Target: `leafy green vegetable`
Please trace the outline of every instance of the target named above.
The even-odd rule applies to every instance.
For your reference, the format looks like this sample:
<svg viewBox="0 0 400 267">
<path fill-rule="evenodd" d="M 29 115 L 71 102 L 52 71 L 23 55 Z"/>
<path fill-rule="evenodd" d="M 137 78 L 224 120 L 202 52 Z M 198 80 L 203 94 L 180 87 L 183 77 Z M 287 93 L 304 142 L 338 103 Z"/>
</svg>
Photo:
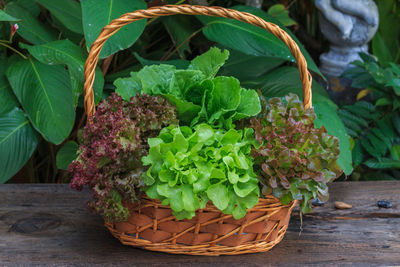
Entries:
<svg viewBox="0 0 400 267">
<path fill-rule="evenodd" d="M 93 193 L 93 199 L 88 205 L 109 221 L 122 221 L 128 219 L 129 211 L 123 206 L 122 201 L 136 202 L 139 198 L 139 189 L 144 185 L 141 175 L 144 170 L 140 158 L 148 153 L 147 138 L 156 136 L 160 129 L 171 124 L 177 124 L 175 108 L 162 98 L 145 95 L 132 97 L 128 103 L 119 96 L 113 93 L 109 98 L 99 104 L 91 123 L 86 125 L 83 132 L 82 141 L 78 151 L 78 157 L 68 168 L 72 175 L 71 187 L 80 190 L 87 184 Z M 63 163 L 66 156 L 64 152 L 62 156 L 57 155 L 57 161 Z"/>
<path fill-rule="evenodd" d="M 214 129 L 209 125 L 204 123 L 196 126 L 193 130 L 186 126 L 172 126 L 162 129 L 158 137 L 149 139 L 150 150 L 148 156 L 142 157 L 143 165 L 150 166 L 143 178 L 147 186 L 145 192 L 149 197 L 161 200 L 163 204 L 169 204 L 175 215 L 178 219 L 193 218 L 197 209 L 204 208 L 209 200 L 225 214 L 232 214 L 235 219 L 239 219 L 245 215 L 248 208 L 253 207 L 258 201 L 259 191 L 257 178 L 253 170 L 253 160 L 249 153 L 254 142 L 253 130 L 247 128 L 240 130 L 231 129 L 227 131 Z"/>
<path fill-rule="evenodd" d="M 280 199 L 282 203 L 286 204 L 295 199 L 300 200 L 302 212 L 307 212 L 311 210 L 311 199 L 318 197 L 324 202 L 328 196 L 327 183 L 338 177 L 342 172 L 337 162 L 339 154 L 339 142 L 337 138 L 327 134 L 324 126 L 318 129 L 314 127 L 315 114 L 312 109 L 305 110 L 297 95 L 289 94 L 285 99 L 286 104 L 279 98 L 271 98 L 265 105 L 262 112 L 256 117 L 250 120 L 251 126 L 255 131 L 255 137 L 259 144 L 252 152 L 256 162 L 255 168 L 263 185 L 263 194 L 271 193 Z"/>
<path fill-rule="evenodd" d="M 176 106 L 178 114 L 181 124 L 193 126 L 200 123 L 204 122 L 218 127 L 223 125 L 227 129 L 231 128 L 234 121 L 247 117 L 253 116 L 259 113 L 261 109 L 258 96 L 255 92 L 241 88 L 240 83 L 236 78 L 223 76 L 215 77 L 219 69 L 223 66 L 229 55 L 227 50 L 222 51 L 217 48 L 211 48 L 209 51 L 193 59 L 187 70 L 176 69 L 175 66 L 165 64 L 146 66 L 138 72 L 132 72 L 131 77 L 118 79 L 113 83 L 116 87 L 116 92 L 126 100 L 140 92 L 151 95 L 162 95 L 172 104 Z"/>
</svg>

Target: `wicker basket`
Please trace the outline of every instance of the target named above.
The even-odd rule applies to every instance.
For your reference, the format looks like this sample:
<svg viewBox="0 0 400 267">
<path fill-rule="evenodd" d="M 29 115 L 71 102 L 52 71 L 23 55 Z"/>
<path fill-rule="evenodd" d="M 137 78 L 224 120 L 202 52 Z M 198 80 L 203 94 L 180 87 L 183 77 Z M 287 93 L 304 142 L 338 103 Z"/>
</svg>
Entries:
<svg viewBox="0 0 400 267">
<path fill-rule="evenodd" d="M 110 232 L 124 244 L 150 250 L 178 254 L 217 256 L 222 255 L 232 255 L 267 251 L 281 241 L 287 229 L 290 218 L 291 212 L 297 201 L 284 206 L 273 195 L 260 198 L 257 205 L 247 211 L 246 217 L 236 221 L 231 215 L 224 214 L 211 204 L 196 212 L 196 216 L 190 220 L 184 220 L 178 221 L 173 215 L 169 206 L 164 206 L 158 201 L 144 197 L 139 204 L 124 203 L 130 209 L 130 217 L 126 222 L 114 223 L 104 223 Z M 252 14 L 224 8 L 186 5 L 167 5 L 125 14 L 104 27 L 97 39 L 91 46 L 88 58 L 85 65 L 84 101 L 88 122 L 95 111 L 94 99 L 92 87 L 95 76 L 95 70 L 100 52 L 106 40 L 114 34 L 122 27 L 132 22 L 143 19 L 179 14 L 190 15 L 204 15 L 236 19 L 265 29 L 272 33 L 287 45 L 297 62 L 303 89 L 303 104 L 306 109 L 311 108 L 311 76 L 307 68 L 307 64 L 298 46 L 287 33 L 276 25 L 268 22 Z"/>
</svg>

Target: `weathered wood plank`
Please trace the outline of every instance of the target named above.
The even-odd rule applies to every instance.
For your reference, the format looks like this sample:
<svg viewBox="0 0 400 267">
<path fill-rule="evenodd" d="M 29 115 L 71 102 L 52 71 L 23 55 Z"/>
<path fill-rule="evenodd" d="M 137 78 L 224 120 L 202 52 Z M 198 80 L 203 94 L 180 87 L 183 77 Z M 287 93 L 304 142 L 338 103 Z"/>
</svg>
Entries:
<svg viewBox="0 0 400 267">
<path fill-rule="evenodd" d="M 169 265 L 175 266 L 272 266 L 280 265 L 285 266 L 311 264 L 325 266 L 329 265 L 338 266 L 346 265 L 361 266 L 393 266 L 400 265 L 400 182 L 391 181 L 381 182 L 343 182 L 331 184 L 331 200 L 322 207 L 315 208 L 313 213 L 303 216 L 303 230 L 300 235 L 300 222 L 298 214 L 293 217 L 287 234 L 284 240 L 270 252 L 249 255 L 216 257 L 180 256 L 146 251 L 121 245 L 107 232 L 98 216 L 91 214 L 86 210 L 85 203 L 88 197 L 88 192 L 81 193 L 71 190 L 68 185 L 0 185 L 0 266 L 102 266 L 150 265 L 155 266 Z M 352 204 L 353 208 L 349 210 L 335 210 L 332 203 L 338 200 Z M 376 205 L 377 200 L 389 200 L 394 206 L 390 209 L 379 209 Z"/>
</svg>

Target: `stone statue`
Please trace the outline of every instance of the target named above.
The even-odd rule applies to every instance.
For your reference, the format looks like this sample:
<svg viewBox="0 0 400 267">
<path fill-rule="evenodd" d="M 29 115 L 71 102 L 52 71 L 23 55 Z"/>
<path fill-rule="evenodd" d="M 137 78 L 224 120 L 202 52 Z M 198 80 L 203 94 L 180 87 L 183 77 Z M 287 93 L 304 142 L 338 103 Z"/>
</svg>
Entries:
<svg viewBox="0 0 400 267">
<path fill-rule="evenodd" d="M 329 52 L 325 53 L 320 56 L 321 66 L 320 68 L 321 72 L 329 77 L 339 77 L 348 66 L 350 62 L 357 60 L 361 60 L 358 54 L 361 52 L 368 53 L 368 48 L 367 43 L 372 39 L 378 27 L 379 21 L 379 16 L 377 7 L 373 0 L 315 0 L 315 4 L 319 11 L 320 28 L 325 37 L 329 40 L 331 44 Z"/>
<path fill-rule="evenodd" d="M 246 5 L 251 6 L 258 8 L 261 8 L 263 3 L 263 0 L 246 0 Z"/>
</svg>

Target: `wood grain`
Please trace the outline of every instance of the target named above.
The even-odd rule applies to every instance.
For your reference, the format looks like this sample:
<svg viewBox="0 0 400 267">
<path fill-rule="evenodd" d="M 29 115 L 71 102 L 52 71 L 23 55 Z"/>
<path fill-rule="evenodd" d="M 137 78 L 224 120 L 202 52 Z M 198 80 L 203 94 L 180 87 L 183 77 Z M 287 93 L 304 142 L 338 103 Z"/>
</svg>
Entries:
<svg viewBox="0 0 400 267">
<path fill-rule="evenodd" d="M 89 196 L 88 192 L 77 192 L 70 189 L 68 185 L 0 185 L 0 266 L 154 266 L 282 266 L 305 265 L 330 266 L 400 266 L 400 181 L 381 181 L 379 182 L 341 182 L 330 184 L 331 200 L 322 207 L 318 207 L 310 214 L 303 216 L 303 227 L 300 235 L 300 220 L 297 212 L 291 220 L 288 232 L 284 240 L 269 252 L 248 255 L 212 257 L 190 256 L 180 256 L 146 251 L 122 245 L 107 232 L 100 217 L 89 213 L 86 209 L 85 203 Z M 354 207 L 347 210 L 335 210 L 333 201 L 343 201 L 350 204 Z M 390 209 L 379 209 L 375 203 L 379 200 L 389 200 L 394 206 Z"/>
</svg>

